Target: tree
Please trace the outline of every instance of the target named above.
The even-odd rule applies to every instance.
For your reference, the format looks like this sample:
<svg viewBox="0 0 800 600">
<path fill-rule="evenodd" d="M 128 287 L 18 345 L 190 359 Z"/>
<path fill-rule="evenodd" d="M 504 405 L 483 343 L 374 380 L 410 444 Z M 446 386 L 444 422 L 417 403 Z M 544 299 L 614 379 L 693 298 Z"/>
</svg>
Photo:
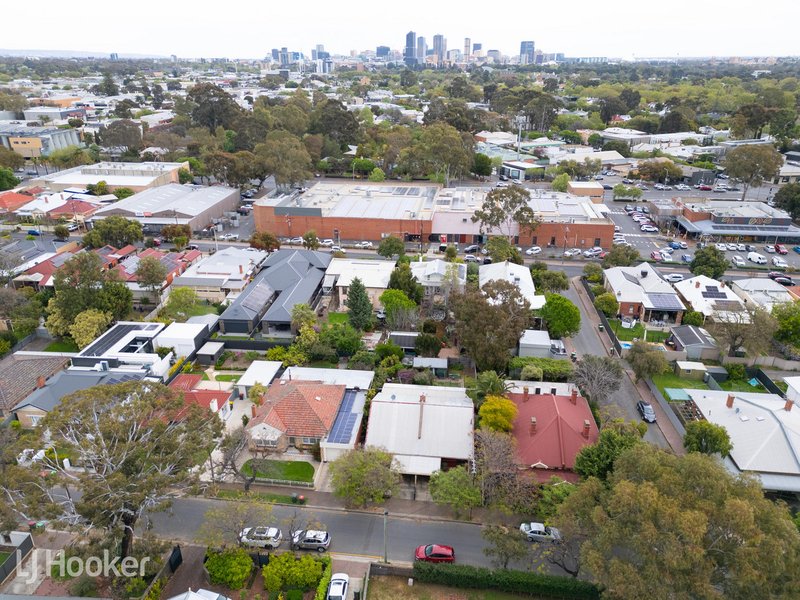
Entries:
<svg viewBox="0 0 800 600">
<path fill-rule="evenodd" d="M 192 121 L 198 125 L 206 128 L 213 133 L 220 127 L 230 129 L 234 121 L 240 115 L 241 110 L 229 93 L 220 87 L 211 83 L 200 83 L 190 88 L 187 94 L 187 99 L 192 103 L 191 114 Z"/>
<path fill-rule="evenodd" d="M 415 342 L 415 351 L 418 356 L 427 357 L 437 357 L 442 347 L 442 343 L 439 338 L 434 334 L 422 332 L 418 335 Z"/>
<path fill-rule="evenodd" d="M 764 144 L 762 145 L 746 145 L 737 147 L 727 152 L 722 162 L 727 174 L 732 178 L 742 182 L 742 200 L 744 200 L 749 187 L 758 187 L 765 181 L 774 180 L 783 164 L 783 156 L 770 145 Z"/>
<path fill-rule="evenodd" d="M 764 353 L 770 348 L 773 337 L 778 328 L 778 323 L 772 315 L 759 307 L 747 306 L 743 310 L 720 313 L 715 314 L 713 322 L 706 327 L 728 356 L 735 356 L 737 351 L 743 347 L 753 356 Z"/>
<path fill-rule="evenodd" d="M 517 405 L 506 397 L 489 395 L 481 405 L 478 412 L 481 426 L 486 427 L 490 430 L 508 432 L 513 429 L 513 424 L 518 412 Z"/>
<path fill-rule="evenodd" d="M 481 153 L 476 153 L 474 157 L 473 164 L 471 170 L 474 174 L 480 177 L 489 177 L 492 173 L 492 163 L 490 157 Z"/>
<path fill-rule="evenodd" d="M 303 247 L 308 250 L 316 250 L 320 247 L 320 242 L 314 230 L 308 230 L 303 236 Z"/>
<path fill-rule="evenodd" d="M 290 186 L 303 181 L 311 177 L 311 158 L 301 140 L 287 131 L 276 130 L 271 132 L 267 135 L 266 142 L 255 147 L 254 153 L 264 164 L 265 172 L 273 175 L 277 185 L 283 187 Z"/>
<path fill-rule="evenodd" d="M 402 262 L 390 273 L 389 290 L 401 290 L 416 305 L 420 304 L 424 295 L 424 289 L 413 274 L 408 263 Z"/>
<path fill-rule="evenodd" d="M 380 241 L 377 250 L 377 254 L 386 258 L 391 258 L 396 255 L 400 256 L 405 253 L 405 245 L 402 240 L 394 236 L 387 236 Z"/>
<path fill-rule="evenodd" d="M 195 468 L 213 449 L 221 431 L 221 422 L 217 416 L 194 404 L 187 404 L 169 388 L 154 382 L 129 382 L 80 390 L 63 398 L 61 403 L 45 417 L 37 431 L 43 436 L 49 433 L 47 444 L 67 450 L 85 470 L 67 472 L 57 460 L 47 465 L 64 483 L 80 491 L 79 499 L 65 503 L 67 510 L 78 514 L 89 524 L 121 535 L 120 554 L 122 558 L 129 556 L 135 527 L 141 515 L 168 509 L 172 498 L 197 482 Z"/>
<path fill-rule="evenodd" d="M 533 98 L 524 106 L 523 111 L 528 120 L 530 127 L 537 131 L 543 132 L 548 130 L 551 126 L 556 116 L 556 112 L 561 106 L 561 102 L 550 94 L 544 93 L 534 93 Z"/>
<path fill-rule="evenodd" d="M 663 352 L 643 341 L 634 341 L 627 355 L 627 359 L 636 376 L 637 381 L 641 379 L 647 379 L 665 372 L 668 368 L 668 364 Z"/>
<path fill-rule="evenodd" d="M 22 168 L 25 163 L 25 159 L 18 153 L 4 147 L 5 146 L 0 146 L 0 167 L 9 169 L 13 171 Z"/>
<path fill-rule="evenodd" d="M 547 294 L 546 301 L 540 312 L 541 316 L 544 320 L 551 337 L 556 338 L 568 337 L 577 333 L 580 329 L 580 310 L 566 297 L 555 294 Z"/>
<path fill-rule="evenodd" d="M 686 432 L 684 436 L 684 448 L 690 452 L 698 452 L 711 455 L 718 454 L 724 457 L 728 455 L 732 449 L 732 443 L 725 427 L 703 420 L 697 421 L 692 421 L 686 425 Z"/>
<path fill-rule="evenodd" d="M 129 119 L 120 119 L 112 122 L 108 125 L 101 128 L 100 134 L 105 147 L 119 147 L 125 150 L 132 149 L 139 150 L 143 147 L 141 127 Z"/>
<path fill-rule="evenodd" d="M 620 183 L 613 187 L 613 199 L 616 200 L 622 198 L 628 198 L 634 200 L 640 199 L 643 193 L 642 190 L 634 186 L 630 186 L 630 187 Z"/>
<path fill-rule="evenodd" d="M 271 505 L 258 502 L 235 502 L 221 507 L 213 507 L 205 512 L 203 522 L 196 534 L 196 540 L 207 548 L 222 549 L 238 546 L 240 534 L 245 528 L 272 522 L 273 518 Z"/>
<path fill-rule="evenodd" d="M 639 161 L 637 170 L 641 178 L 650 181 L 659 181 L 665 183 L 672 180 L 677 180 L 681 178 L 683 174 L 680 167 L 670 160 L 664 159 L 653 160 Z"/>
<path fill-rule="evenodd" d="M 790 183 L 782 186 L 777 192 L 774 197 L 775 206 L 789 213 L 793 220 L 800 220 L 800 183 Z"/>
<path fill-rule="evenodd" d="M 83 245 L 90 248 L 99 248 L 106 245 L 110 245 L 118 249 L 135 242 L 143 240 L 142 225 L 137 221 L 131 220 L 118 216 L 111 216 L 94 222 L 93 227 L 83 238 Z"/>
<path fill-rule="evenodd" d="M 713 246 L 706 246 L 696 252 L 689 266 L 691 273 L 696 276 L 703 275 L 712 279 L 720 279 L 724 274 L 729 265 L 724 253 Z"/>
<path fill-rule="evenodd" d="M 160 232 L 161 236 L 164 240 L 169 242 L 174 240 L 175 238 L 182 237 L 191 238 L 191 229 L 189 225 L 173 224 L 163 226 Z"/>
<path fill-rule="evenodd" d="M 406 295 L 402 290 L 394 289 L 388 289 L 382 293 L 379 299 L 386 312 L 387 320 L 392 320 L 396 312 L 416 308 L 417 304 Z"/>
<path fill-rule="evenodd" d="M 620 92 L 619 99 L 625 106 L 628 111 L 633 110 L 638 107 L 641 100 L 641 95 L 639 91 L 631 88 L 625 88 Z"/>
<path fill-rule="evenodd" d="M 772 316 L 776 320 L 777 326 L 775 333 L 776 340 L 777 339 L 797 345 L 800 338 L 800 303 L 794 302 L 787 302 L 774 305 L 772 309 Z"/>
<path fill-rule="evenodd" d="M 683 325 L 691 325 L 699 327 L 703 325 L 704 321 L 704 317 L 702 313 L 695 311 L 690 310 L 690 311 L 685 312 L 681 321 Z"/>
<path fill-rule="evenodd" d="M 481 502 L 483 506 L 494 505 L 500 507 L 507 507 L 515 502 L 513 496 L 518 490 L 518 468 L 516 462 L 516 441 L 512 434 L 494 431 L 484 427 L 475 432 L 475 468 L 476 472 L 475 481 L 481 493 Z"/>
<path fill-rule="evenodd" d="M 491 236 L 488 240 L 485 247 L 489 254 L 493 262 L 498 262 L 509 261 L 516 264 L 523 264 L 523 259 L 518 249 L 510 243 L 507 237 L 499 236 Z"/>
<path fill-rule="evenodd" d="M 54 150 L 45 158 L 47 162 L 61 169 L 71 168 L 83 165 L 91 164 L 98 161 L 88 151 L 77 146 L 69 146 L 67 147 Z"/>
<path fill-rule="evenodd" d="M 619 153 L 623 157 L 627 158 L 631 156 L 631 152 L 630 147 L 627 142 L 614 140 L 615 141 L 609 141 L 602 145 L 602 151 L 615 151 Z"/>
<path fill-rule="evenodd" d="M 619 456 L 606 486 L 596 479 L 585 482 L 566 499 L 556 522 L 567 540 L 574 534 L 582 537 L 581 557 L 595 583 L 604 588 L 603 596 L 610 598 L 787 598 L 797 594 L 797 574 L 800 570 L 800 534 L 792 523 L 785 505 L 767 498 L 757 478 L 733 476 L 718 459 L 699 453 L 677 456 L 647 444 L 639 444 Z"/>
<path fill-rule="evenodd" d="M 8 168 L 0 168 L 0 191 L 11 189 L 17 186 L 21 181 L 16 177 L 14 175 L 12 170 Z"/>
<path fill-rule="evenodd" d="M 507 381 L 494 370 L 487 370 L 478 373 L 476 378 L 475 395 L 474 400 L 478 409 L 487 396 L 504 396 L 513 388 L 513 384 Z"/>
<path fill-rule="evenodd" d="M 384 171 L 380 167 L 376 167 L 369 173 L 368 180 L 372 182 L 381 182 L 385 180 L 386 176 Z"/>
<path fill-rule="evenodd" d="M 614 245 L 608 252 L 603 260 L 603 268 L 606 269 L 618 266 L 630 266 L 641 260 L 641 258 L 637 249 L 631 246 L 619 245 Z"/>
<path fill-rule="evenodd" d="M 293 329 L 298 333 L 303 327 L 308 326 L 312 327 L 317 324 L 317 316 L 313 309 L 307 303 L 299 303 L 294 305 L 291 312 L 291 324 Z"/>
<path fill-rule="evenodd" d="M 594 305 L 597 310 L 603 313 L 607 318 L 618 314 L 619 308 L 619 303 L 614 295 L 609 292 L 601 294 L 595 298 Z"/>
<path fill-rule="evenodd" d="M 183 287 L 171 287 L 168 299 L 162 312 L 161 316 L 169 319 L 185 321 L 191 314 L 191 310 L 198 303 L 198 298 L 197 294 L 193 288 Z"/>
<path fill-rule="evenodd" d="M 465 466 L 461 465 L 444 471 L 437 471 L 431 475 L 429 483 L 429 490 L 431 497 L 435 503 L 449 505 L 454 511 L 456 518 L 466 516 L 471 518 L 472 509 L 481 505 L 481 498 L 480 491 L 472 476 Z"/>
<path fill-rule="evenodd" d="M 490 558 L 492 565 L 499 569 L 507 569 L 510 561 L 521 561 L 530 553 L 530 544 L 518 530 L 501 525 L 489 525 L 483 526 L 481 534 L 488 545 L 483 550 L 484 555 Z"/>
<path fill-rule="evenodd" d="M 496 232 L 508 238 L 514 237 L 517 232 L 533 232 L 539 224 L 534 212 L 528 203 L 530 198 L 528 191 L 521 186 L 513 185 L 506 188 L 498 188 L 487 193 L 480 209 L 476 210 L 471 218 L 473 223 L 480 223 L 480 232 L 485 233 Z"/>
<path fill-rule="evenodd" d="M 543 294 L 557 293 L 569 289 L 570 283 L 566 273 L 562 271 L 536 270 L 532 272 L 532 277 L 537 291 Z"/>
<path fill-rule="evenodd" d="M 509 358 L 509 349 L 515 347 L 530 321 L 530 305 L 514 284 L 506 281 L 491 281 L 484 286 L 482 290 L 468 289 L 463 293 L 454 294 L 451 298 L 451 309 L 454 314 L 456 335 L 461 345 L 475 362 L 478 370 L 493 370 L 499 373 L 505 371 Z M 476 327 L 475 323 L 491 323 L 492 327 Z"/>
<path fill-rule="evenodd" d="M 624 372 L 619 360 L 612 357 L 590 355 L 586 354 L 577 364 L 573 376 L 575 382 L 592 401 L 600 405 L 604 404 L 619 388 Z"/>
<path fill-rule="evenodd" d="M 595 132 L 589 135 L 587 141 L 589 145 L 596 149 L 602 147 L 603 143 L 603 139 L 600 134 Z"/>
<path fill-rule="evenodd" d="M 249 243 L 250 246 L 259 250 L 264 250 L 270 252 L 280 249 L 280 242 L 278 239 L 273 233 L 264 231 L 259 232 L 255 231 L 251 236 Z"/>
<path fill-rule="evenodd" d="M 87 309 L 77 315 L 74 322 L 69 329 L 70 335 L 80 349 L 84 348 L 96 339 L 101 334 L 105 332 L 112 319 L 111 314 L 95 309 Z"/>
<path fill-rule="evenodd" d="M 58 224 L 53 228 L 53 232 L 56 238 L 60 240 L 64 240 L 68 239 L 70 234 L 69 230 L 67 226 L 62 224 Z"/>
<path fill-rule="evenodd" d="M 167 269 L 163 263 L 157 258 L 153 256 L 147 256 L 140 259 L 136 269 L 136 276 L 138 284 L 151 292 L 154 302 L 158 305 L 158 296 L 161 289 L 165 282 L 167 275 Z"/>
<path fill-rule="evenodd" d="M 561 192 L 563 193 L 567 191 L 570 180 L 569 175 L 565 173 L 561 173 L 555 177 L 551 184 L 554 191 Z"/>
<path fill-rule="evenodd" d="M 393 455 L 379 448 L 352 449 L 334 461 L 330 463 L 331 481 L 335 494 L 343 498 L 349 507 L 363 507 L 370 503 L 380 503 L 397 491 L 400 478 Z"/>
<path fill-rule="evenodd" d="M 600 115 L 604 123 L 609 123 L 614 116 L 624 114 L 627 110 L 626 104 L 618 97 L 607 97 L 600 101 Z"/>
<path fill-rule="evenodd" d="M 642 443 L 641 439 L 647 427 L 642 423 L 626 422 L 620 419 L 608 423 L 601 431 L 597 443 L 583 447 L 576 456 L 574 470 L 585 480 L 591 478 L 605 480 L 614 469 L 614 464 L 621 454 L 635 445 Z"/>
<path fill-rule="evenodd" d="M 92 87 L 92 92 L 105 96 L 115 96 L 119 94 L 119 88 L 115 82 L 111 73 L 107 72 L 103 74 L 102 82 Z"/>
<path fill-rule="evenodd" d="M 366 331 L 371 325 L 373 320 L 372 315 L 373 310 L 372 303 L 360 278 L 356 277 L 352 281 L 348 289 L 347 296 L 345 304 L 348 309 L 348 319 L 350 324 L 356 329 L 360 331 Z"/>
<path fill-rule="evenodd" d="M 339 100 L 327 99 L 315 107 L 311 116 L 310 132 L 322 134 L 333 140 L 341 147 L 357 142 L 360 127 L 356 118 Z"/>
</svg>

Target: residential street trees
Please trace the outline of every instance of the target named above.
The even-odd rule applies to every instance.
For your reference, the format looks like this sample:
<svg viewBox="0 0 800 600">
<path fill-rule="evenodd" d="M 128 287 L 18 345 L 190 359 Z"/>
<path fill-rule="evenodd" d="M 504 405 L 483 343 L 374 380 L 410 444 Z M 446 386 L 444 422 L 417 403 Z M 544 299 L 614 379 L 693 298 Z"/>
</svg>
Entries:
<svg viewBox="0 0 800 600">
<path fill-rule="evenodd" d="M 712 279 L 720 279 L 730 265 L 730 264 L 724 253 L 713 246 L 709 245 L 696 251 L 696 252 L 689 266 L 690 271 L 694 275 L 704 275 Z"/>
<path fill-rule="evenodd" d="M 613 357 L 585 355 L 577 363 L 573 376 L 576 384 L 588 395 L 589 399 L 601 405 L 618 390 L 624 373 L 619 360 Z"/>
<path fill-rule="evenodd" d="M 429 486 L 431 497 L 438 504 L 446 504 L 451 506 L 457 517 L 470 517 L 473 508 L 481 505 L 481 495 L 473 475 L 469 473 L 466 467 L 462 465 L 443 471 L 437 471 L 431 476 Z"/>
<path fill-rule="evenodd" d="M 480 223 L 481 233 L 491 233 L 495 232 L 508 238 L 514 237 L 515 231 L 526 232 L 533 232 L 538 225 L 538 221 L 533 211 L 528 204 L 529 192 L 521 186 L 513 185 L 505 188 L 498 188 L 487 193 L 483 203 L 471 218 L 473 223 Z"/>
<path fill-rule="evenodd" d="M 774 335 L 778 328 L 778 323 L 774 317 L 762 309 L 756 307 L 748 306 L 742 310 L 734 312 L 732 311 L 716 315 L 713 322 L 707 325 L 708 330 L 728 356 L 734 356 L 739 348 L 743 347 L 751 354 L 755 356 L 764 352 L 769 348 Z"/>
<path fill-rule="evenodd" d="M 556 339 L 573 335 L 580 330 L 581 315 L 578 307 L 565 297 L 553 293 L 547 295 L 545 304 L 540 311 L 540 313 L 545 322 L 551 337 Z"/>
<path fill-rule="evenodd" d="M 138 221 L 131 220 L 118 216 L 111 216 L 95 222 L 92 229 L 83 238 L 84 245 L 90 248 L 99 248 L 106 245 L 111 245 L 118 249 L 143 239 L 142 226 Z"/>
<path fill-rule="evenodd" d="M 139 260 L 136 271 L 137 281 L 140 286 L 150 291 L 153 301 L 158 305 L 158 294 L 165 282 L 167 274 L 167 269 L 158 258 L 151 256 L 147 256 Z"/>
<path fill-rule="evenodd" d="M 742 200 L 744 200 L 749 187 L 758 187 L 766 180 L 772 180 L 777 174 L 783 164 L 783 156 L 770 144 L 759 145 L 745 145 L 734 148 L 727 153 L 722 161 L 727 173 L 730 177 L 742 182 Z"/>
<path fill-rule="evenodd" d="M 383 450 L 375 448 L 353 449 L 330 463 L 331 481 L 335 494 L 343 498 L 349 507 L 362 507 L 370 503 L 381 503 L 395 492 L 399 484 L 400 478 L 393 456 L 389 453 Z"/>
</svg>

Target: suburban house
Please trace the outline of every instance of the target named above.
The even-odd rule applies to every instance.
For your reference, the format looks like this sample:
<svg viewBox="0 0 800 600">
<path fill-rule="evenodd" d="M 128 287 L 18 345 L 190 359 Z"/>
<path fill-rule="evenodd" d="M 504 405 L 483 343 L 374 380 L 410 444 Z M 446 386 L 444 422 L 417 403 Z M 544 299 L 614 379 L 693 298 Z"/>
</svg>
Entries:
<svg viewBox="0 0 800 600">
<path fill-rule="evenodd" d="M 615 267 L 604 270 L 604 288 L 614 295 L 619 304 L 619 314 L 623 317 L 628 317 L 645 322 L 655 319 L 679 325 L 686 308 L 673 287 L 648 263 L 642 262 L 639 266 Z"/>
<path fill-rule="evenodd" d="M 345 310 L 348 290 L 352 282 L 356 278 L 360 279 L 364 286 L 374 309 L 380 308 L 381 304 L 379 300 L 380 295 L 388 288 L 390 276 L 395 267 L 395 261 L 386 260 L 333 258 L 326 271 L 323 283 L 323 293 L 335 295 L 340 310 Z"/>
<path fill-rule="evenodd" d="M 166 269 L 167 274 L 158 293 L 160 300 L 162 291 L 169 287 L 175 279 L 202 256 L 201 252 L 197 250 L 189 250 L 178 253 L 162 251 L 154 248 L 146 248 L 137 254 L 129 256 L 120 262 L 115 268 L 121 279 L 132 292 L 134 301 L 152 300 L 152 293 L 150 289 L 143 288 L 138 281 L 137 269 L 141 260 L 149 257 L 157 259 Z"/>
<path fill-rule="evenodd" d="M 48 379 L 64 369 L 69 361 L 66 357 L 29 355 L 16 353 L 0 361 L 0 417 L 7 418 L 13 407 L 38 388 L 43 387 Z"/>
<path fill-rule="evenodd" d="M 92 370 L 101 372 L 123 367 L 128 373 L 139 373 L 143 376 L 149 376 L 163 379 L 167 376 L 170 364 L 169 355 L 162 358 L 157 354 L 154 345 L 154 339 L 166 326 L 162 323 L 134 322 L 120 321 L 71 358 L 72 369 Z"/>
<path fill-rule="evenodd" d="M 450 291 L 463 291 L 466 284 L 467 265 L 463 263 L 453 263 L 438 259 L 428 261 L 411 261 L 410 266 L 412 273 L 423 287 L 426 297 L 441 298 Z"/>
<path fill-rule="evenodd" d="M 19 289 L 23 287 L 31 287 L 37 292 L 47 288 L 52 289 L 54 284 L 53 278 L 58 269 L 75 255 L 72 252 L 66 251 L 60 253 L 52 254 L 50 257 L 38 262 L 22 272 L 12 279 L 11 284 L 15 289 Z"/>
<path fill-rule="evenodd" d="M 153 340 L 153 347 L 156 351 L 161 348 L 167 348 L 172 350 L 176 357 L 187 357 L 193 355 L 204 343 L 209 336 L 208 325 L 201 323 L 185 323 L 173 322 L 160 332 Z"/>
<path fill-rule="evenodd" d="M 586 399 L 579 395 L 577 388 L 573 387 L 568 395 L 556 394 L 535 394 L 533 389 L 526 386 L 520 392 L 518 388 L 508 396 L 519 409 L 514 423 L 513 434 L 517 442 L 517 463 L 521 469 L 530 470 L 542 482 L 554 475 L 569 481 L 577 481 L 577 476 L 573 471 L 576 456 L 583 447 L 596 443 L 599 437 L 599 430 Z M 536 384 L 546 388 L 548 384 Z"/>
<path fill-rule="evenodd" d="M 529 303 L 531 309 L 539 309 L 543 307 L 545 303 L 545 295 L 536 295 L 535 288 L 529 268 L 524 265 L 519 265 L 507 261 L 502 262 L 482 265 L 479 268 L 479 287 L 482 288 L 488 283 L 501 280 L 509 282 L 515 285 L 519 290 L 521 294 Z"/>
<path fill-rule="evenodd" d="M 750 308 L 760 308 L 768 312 L 772 311 L 773 306 L 780 304 L 794 301 L 794 297 L 790 293 L 785 286 L 769 278 L 758 277 L 760 278 L 750 278 L 732 281 L 730 284 L 730 289 L 739 296 L 746 306 Z"/>
<path fill-rule="evenodd" d="M 181 373 L 168 385 L 171 389 L 181 394 L 185 405 L 195 404 L 219 416 L 221 420 L 225 421 L 231 413 L 232 408 L 231 391 L 219 389 L 215 390 L 201 388 L 202 375 Z"/>
<path fill-rule="evenodd" d="M 80 198 L 72 197 L 66 201 L 66 203 L 47 212 L 47 216 L 54 221 L 61 219 L 81 225 L 85 223 L 102 205 L 97 202 L 91 202 Z"/>
<path fill-rule="evenodd" d="M 710 360 L 715 360 L 719 359 L 720 350 L 714 338 L 703 328 L 691 325 L 679 325 L 670 328 L 670 336 L 665 343 L 669 346 L 673 347 L 675 351 L 686 351 L 686 359 L 695 361 Z"/>
<path fill-rule="evenodd" d="M 713 320 L 729 321 L 727 320 L 749 322 L 749 317 L 745 310 L 744 301 L 729 287 L 724 283 L 703 275 L 699 275 L 674 284 L 676 288 L 686 302 L 696 311 Z"/>
<path fill-rule="evenodd" d="M 266 335 L 291 335 L 291 314 L 295 304 L 307 304 L 314 309 L 322 292 L 322 285 L 326 270 L 332 260 L 329 254 L 307 250 L 280 250 L 270 255 L 262 266 L 262 270 L 220 317 L 220 331 L 224 333 L 249 335 L 257 329 Z"/>
<path fill-rule="evenodd" d="M 269 254 L 265 251 L 261 251 L 251 248 L 228 247 L 220 250 L 194 264 L 173 280 L 173 286 L 178 287 L 187 287 L 193 289 L 199 298 L 214 303 L 224 302 L 229 294 L 237 294 L 241 292 L 258 270 Z"/>
<path fill-rule="evenodd" d="M 10 213 L 15 211 L 23 206 L 33 200 L 33 196 L 27 193 L 20 193 L 13 191 L 0 193 L 0 214 Z"/>
<path fill-rule="evenodd" d="M 249 439 L 249 447 L 252 452 L 282 452 L 292 446 L 298 449 L 310 448 L 321 441 L 331 430 L 346 390 L 345 385 L 333 385 L 316 382 L 281 382 L 270 387 L 260 407 L 253 405 L 253 416 L 245 428 Z"/>
<path fill-rule="evenodd" d="M 734 474 L 750 473 L 757 476 L 766 491 L 800 493 L 800 411 L 793 400 L 783 398 L 775 394 L 686 389 L 686 391 L 703 419 L 726 428 L 733 447 L 729 456 L 724 459 L 725 466 Z"/>
<path fill-rule="evenodd" d="M 551 341 L 549 334 L 546 330 L 525 330 L 522 335 L 519 342 L 519 349 L 518 356 L 523 357 L 529 357 L 552 358 L 550 351 L 551 349 Z"/>
<path fill-rule="evenodd" d="M 280 369 L 283 367 L 281 361 L 272 361 L 254 360 L 236 383 L 239 396 L 243 398 L 247 398 L 251 387 L 257 383 L 266 386 L 270 385 Z"/>
<path fill-rule="evenodd" d="M 394 455 L 403 475 L 428 476 L 444 468 L 469 463 L 474 454 L 474 404 L 466 394 L 466 388 L 410 385 L 387 383 L 371 402 L 365 446 L 382 448 Z"/>
</svg>

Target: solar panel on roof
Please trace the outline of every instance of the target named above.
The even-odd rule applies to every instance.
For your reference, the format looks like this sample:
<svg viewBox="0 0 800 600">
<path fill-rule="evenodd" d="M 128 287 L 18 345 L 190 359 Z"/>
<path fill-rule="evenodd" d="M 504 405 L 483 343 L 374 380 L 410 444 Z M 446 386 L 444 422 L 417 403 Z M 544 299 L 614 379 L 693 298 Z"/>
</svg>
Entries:
<svg viewBox="0 0 800 600">
<path fill-rule="evenodd" d="M 680 310 L 684 307 L 676 295 L 667 293 L 652 293 L 647 295 L 648 298 L 655 309 L 662 310 Z"/>
<path fill-rule="evenodd" d="M 254 312 L 260 311 L 268 301 L 273 292 L 272 288 L 262 281 L 258 283 L 242 302 L 242 306 Z"/>
<path fill-rule="evenodd" d="M 329 443 L 348 443 L 351 439 L 354 427 L 358 419 L 359 415 L 355 413 L 351 412 L 353 408 L 357 394 L 354 390 L 346 390 L 340 406 L 336 418 L 328 436 Z"/>
</svg>

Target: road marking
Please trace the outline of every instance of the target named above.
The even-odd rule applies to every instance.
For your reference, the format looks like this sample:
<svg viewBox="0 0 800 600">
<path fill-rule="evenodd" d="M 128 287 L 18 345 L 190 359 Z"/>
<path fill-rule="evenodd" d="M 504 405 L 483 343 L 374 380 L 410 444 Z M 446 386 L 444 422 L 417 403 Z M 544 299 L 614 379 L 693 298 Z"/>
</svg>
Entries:
<svg viewBox="0 0 800 600">
<path fill-rule="evenodd" d="M 372 555 L 352 553 L 346 553 L 330 552 L 329 554 L 332 558 L 336 558 L 342 560 L 351 560 L 356 561 L 371 562 L 381 560 L 383 557 L 379 555 Z"/>
</svg>

